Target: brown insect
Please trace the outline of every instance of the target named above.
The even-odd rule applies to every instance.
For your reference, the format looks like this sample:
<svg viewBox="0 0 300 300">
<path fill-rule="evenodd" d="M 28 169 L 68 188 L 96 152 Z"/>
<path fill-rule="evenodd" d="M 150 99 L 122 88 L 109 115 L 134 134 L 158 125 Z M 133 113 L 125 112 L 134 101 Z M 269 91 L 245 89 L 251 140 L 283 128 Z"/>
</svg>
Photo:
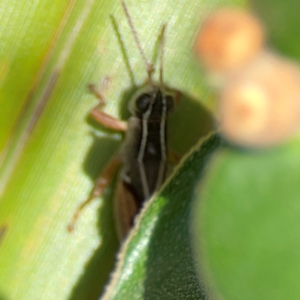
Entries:
<svg viewBox="0 0 300 300">
<path fill-rule="evenodd" d="M 155 68 L 147 60 L 128 10 L 124 2 L 121 3 L 136 43 L 143 60 L 146 67 L 147 75 L 146 85 L 132 98 L 128 108 L 132 115 L 127 122 L 115 118 L 103 112 L 102 108 L 105 102 L 101 93 L 97 92 L 93 84 L 89 86 L 90 90 L 100 101 L 99 105 L 93 109 L 91 113 L 94 119 L 104 126 L 114 130 L 126 132 L 124 141 L 119 152 L 111 161 L 96 181 L 95 185 L 88 199 L 78 207 L 68 228 L 72 232 L 75 223 L 82 209 L 93 199 L 101 195 L 103 191 L 110 181 L 117 167 L 122 165 L 116 190 L 115 201 L 115 212 L 116 228 L 120 241 L 125 237 L 132 226 L 136 215 L 142 207 L 144 202 L 162 185 L 166 178 L 168 162 L 167 131 L 167 123 L 168 115 L 173 109 L 175 98 L 170 90 L 165 87 L 163 81 L 163 51 L 165 39 L 165 24 L 162 28 L 160 46 L 160 62 L 159 83 L 154 83 L 152 76 Z"/>
</svg>

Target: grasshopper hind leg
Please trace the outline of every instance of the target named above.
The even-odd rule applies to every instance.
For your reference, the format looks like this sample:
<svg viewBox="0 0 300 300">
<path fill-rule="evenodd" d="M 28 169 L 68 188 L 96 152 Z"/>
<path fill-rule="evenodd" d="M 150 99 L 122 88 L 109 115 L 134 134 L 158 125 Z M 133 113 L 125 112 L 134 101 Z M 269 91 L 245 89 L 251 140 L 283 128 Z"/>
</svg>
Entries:
<svg viewBox="0 0 300 300">
<path fill-rule="evenodd" d="M 102 195 L 105 189 L 111 181 L 113 176 L 120 165 L 121 163 L 120 157 L 117 154 L 110 162 L 106 167 L 100 174 L 95 183 L 94 187 L 89 196 L 86 200 L 79 205 L 74 213 L 70 222 L 68 225 L 67 229 L 69 233 L 73 232 L 76 224 L 78 220 L 83 209 L 94 199 Z"/>
<path fill-rule="evenodd" d="M 134 222 L 134 219 L 138 212 L 140 208 L 136 199 L 134 195 L 126 185 L 124 181 L 120 180 L 117 187 L 114 203 L 114 210 L 116 229 L 117 234 L 120 242 L 125 239 L 125 238 L 132 227 Z"/>
</svg>

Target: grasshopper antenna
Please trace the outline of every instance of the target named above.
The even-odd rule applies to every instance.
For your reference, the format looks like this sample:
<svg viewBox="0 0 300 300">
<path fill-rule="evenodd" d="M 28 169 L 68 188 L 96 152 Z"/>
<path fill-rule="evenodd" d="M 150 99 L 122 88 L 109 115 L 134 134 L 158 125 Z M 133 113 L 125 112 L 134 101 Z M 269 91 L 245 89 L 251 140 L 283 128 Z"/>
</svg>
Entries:
<svg viewBox="0 0 300 300">
<path fill-rule="evenodd" d="M 144 51 L 142 47 L 136 30 L 131 17 L 129 13 L 129 11 L 124 1 L 122 1 L 122 5 L 126 16 L 130 27 L 135 40 L 137 46 L 139 50 L 147 70 L 148 77 L 150 84 L 154 85 L 153 84 L 152 77 L 152 73 L 154 72 L 154 68 L 152 64 L 148 62 L 148 61 L 145 55 Z"/>
<path fill-rule="evenodd" d="M 160 62 L 159 77 L 160 85 L 162 88 L 163 84 L 163 74 L 164 58 L 164 54 L 165 40 L 166 24 L 163 24 L 161 34 L 160 51 Z"/>
</svg>

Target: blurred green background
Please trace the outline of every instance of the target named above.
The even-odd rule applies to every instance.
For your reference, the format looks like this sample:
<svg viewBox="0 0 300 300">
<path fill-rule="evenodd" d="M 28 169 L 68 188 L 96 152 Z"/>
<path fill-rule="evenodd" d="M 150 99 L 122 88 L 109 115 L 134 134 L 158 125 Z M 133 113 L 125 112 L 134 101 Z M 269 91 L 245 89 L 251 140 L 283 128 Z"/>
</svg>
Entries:
<svg viewBox="0 0 300 300">
<path fill-rule="evenodd" d="M 0 300 L 32 299 L 97 299 L 103 291 L 115 262 L 115 258 L 119 245 L 115 234 L 112 214 L 113 184 L 105 191 L 102 199 L 98 199 L 85 209 L 73 234 L 67 234 L 66 227 L 75 209 L 88 195 L 98 174 L 119 147 L 122 136 L 97 125 L 89 117 L 89 112 L 98 102 L 87 90 L 88 83 L 101 84 L 101 79 L 108 78 L 110 83 L 104 91 L 107 102 L 105 111 L 116 116 L 126 117 L 126 103 L 135 89 L 145 81 L 145 70 L 127 23 L 119 1 L 74 0 L 64 1 L 2 1 L 0 5 L 1 24 L 0 35 L 0 226 Z M 297 60 L 300 54 L 298 39 L 298 13 L 300 6 L 297 1 L 254 1 L 250 3 L 243 1 L 187 1 L 183 3 L 171 1 L 126 1 L 147 56 L 151 60 L 155 54 L 155 47 L 162 24 L 167 22 L 167 39 L 164 68 L 166 85 L 181 90 L 183 98 L 170 121 L 170 145 L 181 156 L 214 127 L 210 111 L 214 105 L 213 94 L 205 82 L 203 72 L 197 64 L 192 52 L 193 39 L 204 16 L 216 7 L 233 4 L 245 6 L 257 13 L 266 25 L 270 46 L 284 54 Z M 202 167 L 194 163 L 195 155 L 178 172 L 157 202 L 152 202 L 149 211 L 145 211 L 136 234 L 123 250 L 124 263 L 119 266 L 118 284 L 112 287 L 111 299 L 162 299 L 168 295 L 173 299 L 198 299 L 203 296 L 192 257 L 202 246 L 203 234 L 198 238 L 198 228 L 192 226 L 193 236 L 189 236 L 190 206 L 204 195 L 189 193 L 184 203 L 178 196 L 172 212 L 171 194 L 188 186 L 187 192 L 202 184 Z M 147 262 L 150 256 L 154 261 L 159 253 L 171 259 L 169 265 L 163 265 L 162 270 L 167 285 L 150 280 L 151 289 L 145 290 L 153 271 Z M 230 277 L 225 271 L 216 280 L 213 275 L 221 267 L 217 264 L 208 271 L 227 299 L 245 299 L 232 296 Z M 279 156 L 297 162 L 297 141 L 286 146 Z M 187 274 L 183 273 L 185 264 L 175 275 L 168 268 L 184 256 L 188 255 Z M 173 246 L 181 243 L 181 236 L 186 236 L 187 252 L 179 248 L 173 262 L 169 254 Z M 229 148 L 229 154 L 221 159 L 236 163 L 240 158 L 240 152 Z M 213 258 L 196 255 L 196 266 L 206 260 L 206 267 Z M 200 209 L 199 216 L 207 209 L 207 216 L 214 215 L 214 209 L 208 205 Z M 254 175 L 270 162 L 260 158 L 262 162 L 253 171 Z M 214 170 L 218 170 L 219 155 L 209 161 Z M 195 151 L 201 159 L 204 154 L 200 143 Z M 170 218 L 175 222 L 173 226 L 164 226 Z M 234 178 L 228 178 L 228 187 L 234 185 Z M 188 224 L 180 227 L 172 233 L 175 224 Z M 138 268 L 140 273 L 130 273 L 131 268 Z M 217 151 L 214 143 L 208 155 Z M 205 237 L 208 242 L 212 231 L 208 230 Z M 173 242 L 168 244 L 164 230 Z M 123 42 L 128 56 L 121 51 Z M 175 285 L 179 288 L 175 294 L 171 294 Z M 267 290 L 256 299 L 264 299 Z M 262 176 L 269 177 L 269 173 L 264 169 Z M 133 80 L 126 64 L 132 68 Z M 269 179 L 267 189 L 275 183 Z M 224 287 L 222 277 L 229 278 Z M 279 186 L 286 186 L 284 182 L 275 182 Z M 255 191 L 255 184 L 247 188 Z M 286 165 L 278 165 L 278 171 Z M 133 285 L 141 288 L 133 291 Z M 222 209 L 217 216 L 223 216 Z M 295 167 L 293 175 L 298 175 Z M 164 252 L 159 252 L 163 244 Z"/>
</svg>

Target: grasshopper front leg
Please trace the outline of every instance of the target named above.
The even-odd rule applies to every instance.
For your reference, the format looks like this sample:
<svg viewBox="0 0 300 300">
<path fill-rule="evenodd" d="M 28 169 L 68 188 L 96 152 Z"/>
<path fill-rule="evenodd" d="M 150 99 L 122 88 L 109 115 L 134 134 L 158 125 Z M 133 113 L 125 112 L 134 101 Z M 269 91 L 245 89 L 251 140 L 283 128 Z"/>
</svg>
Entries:
<svg viewBox="0 0 300 300">
<path fill-rule="evenodd" d="M 97 90 L 93 84 L 90 84 L 89 87 L 90 92 L 94 94 L 97 98 L 99 101 L 99 103 L 91 112 L 92 117 L 99 123 L 104 126 L 110 129 L 118 131 L 123 131 L 123 132 L 127 131 L 128 127 L 127 121 L 123 121 L 116 118 L 104 112 L 103 111 L 102 109 L 105 104 L 105 101 L 103 95 L 98 91 Z"/>
</svg>

